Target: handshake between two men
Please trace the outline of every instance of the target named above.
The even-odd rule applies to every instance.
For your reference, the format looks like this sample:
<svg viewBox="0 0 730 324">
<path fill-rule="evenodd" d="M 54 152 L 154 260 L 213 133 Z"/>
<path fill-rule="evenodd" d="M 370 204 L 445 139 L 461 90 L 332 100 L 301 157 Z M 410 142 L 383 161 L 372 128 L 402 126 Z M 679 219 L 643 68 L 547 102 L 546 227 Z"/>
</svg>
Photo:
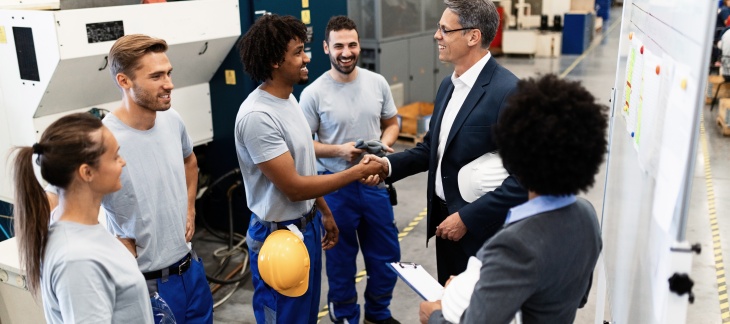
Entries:
<svg viewBox="0 0 730 324">
<path fill-rule="evenodd" d="M 467 228 L 458 212 L 458 211 L 451 214 L 442 222 L 437 226 L 435 235 L 443 239 L 454 241 L 459 241 L 467 232 Z M 371 165 L 374 163 L 379 166 L 380 170 L 378 172 L 361 179 L 360 182 L 364 184 L 373 186 L 376 185 L 387 178 L 390 173 L 389 164 L 387 160 L 383 157 L 379 157 L 372 154 L 366 154 L 359 163 L 362 165 Z M 372 168 L 368 168 L 368 170 L 373 170 Z"/>
<path fill-rule="evenodd" d="M 372 174 L 367 177 L 361 179 L 360 182 L 366 185 L 374 186 L 385 180 L 389 174 L 389 165 L 387 160 L 383 157 L 379 157 L 375 155 L 371 154 L 366 154 L 360 162 L 360 164 L 367 165 L 371 165 L 372 167 L 367 169 L 370 170 L 376 170 L 376 172 Z M 375 166 L 378 168 L 371 168 Z"/>
</svg>

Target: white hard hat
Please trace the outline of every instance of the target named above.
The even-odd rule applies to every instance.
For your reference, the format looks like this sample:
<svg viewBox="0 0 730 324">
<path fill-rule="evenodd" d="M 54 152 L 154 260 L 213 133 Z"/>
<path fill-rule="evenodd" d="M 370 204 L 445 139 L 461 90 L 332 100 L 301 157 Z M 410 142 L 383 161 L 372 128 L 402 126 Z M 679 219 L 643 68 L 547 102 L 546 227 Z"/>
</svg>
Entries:
<svg viewBox="0 0 730 324">
<path fill-rule="evenodd" d="M 497 152 L 491 152 L 483 155 L 462 167 L 459 172 L 458 177 L 458 183 L 460 194 L 465 201 L 471 203 L 486 193 L 492 191 L 501 185 L 503 181 L 507 178 L 509 174 L 503 166 L 502 161 Z"/>
</svg>

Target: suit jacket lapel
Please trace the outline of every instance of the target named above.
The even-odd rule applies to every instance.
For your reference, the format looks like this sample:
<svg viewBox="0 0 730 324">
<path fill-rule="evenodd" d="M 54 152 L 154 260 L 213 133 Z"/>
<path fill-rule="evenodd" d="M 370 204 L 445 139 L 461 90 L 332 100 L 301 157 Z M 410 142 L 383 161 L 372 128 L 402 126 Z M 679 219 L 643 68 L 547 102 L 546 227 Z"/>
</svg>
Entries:
<svg viewBox="0 0 730 324">
<path fill-rule="evenodd" d="M 463 124 L 472 111 L 477 105 L 482 96 L 486 93 L 485 89 L 490 82 L 495 69 L 496 69 L 497 64 L 493 57 L 491 57 L 480 73 L 474 85 L 470 91 L 458 113 L 450 130 L 444 150 L 446 150 L 458 131 L 460 131 Z"/>
<path fill-rule="evenodd" d="M 434 147 L 438 147 L 440 130 L 442 121 L 446 108 L 454 90 L 454 85 L 450 80 L 446 90 L 446 94 L 439 101 L 435 103 L 436 107 L 441 107 L 438 111 L 438 115 L 433 117 L 437 117 L 437 121 L 434 125 L 434 129 L 430 131 L 432 140 L 431 139 L 432 146 L 435 145 Z M 432 149 L 432 153 L 436 153 L 437 150 Z M 438 155 L 436 154 L 432 154 L 432 158 Z"/>
</svg>

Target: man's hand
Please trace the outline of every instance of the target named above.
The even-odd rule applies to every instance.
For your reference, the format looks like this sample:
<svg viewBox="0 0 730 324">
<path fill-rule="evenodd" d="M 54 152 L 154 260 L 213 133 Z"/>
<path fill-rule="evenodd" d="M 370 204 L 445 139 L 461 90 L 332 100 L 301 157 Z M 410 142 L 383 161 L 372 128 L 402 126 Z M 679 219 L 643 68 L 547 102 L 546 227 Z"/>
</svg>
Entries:
<svg viewBox="0 0 730 324">
<path fill-rule="evenodd" d="M 195 216 L 196 214 L 194 209 L 189 209 L 186 223 L 185 236 L 186 242 L 191 242 L 192 239 L 195 231 Z"/>
<path fill-rule="evenodd" d="M 361 180 L 369 178 L 371 176 L 376 175 L 380 177 L 378 180 L 386 178 L 383 175 L 383 168 L 382 163 L 373 163 L 372 160 L 368 159 L 371 155 L 368 154 L 361 160 L 359 164 L 354 167 L 359 168 L 359 172 L 361 172 L 360 177 L 361 175 Z"/>
<path fill-rule="evenodd" d="M 327 212 L 322 214 L 322 220 L 323 226 L 325 230 L 324 236 L 322 240 L 322 250 L 329 250 L 337 244 L 339 236 L 339 231 L 333 216 L 331 213 Z"/>
<path fill-rule="evenodd" d="M 377 156 L 368 154 L 361 160 L 359 165 L 362 165 L 367 167 L 370 173 L 367 176 L 360 179 L 359 182 L 365 185 L 372 186 L 378 185 L 382 181 L 384 180 L 387 175 L 387 172 L 384 173 L 383 168 L 383 164 L 379 161 Z M 387 162 L 385 162 L 386 168 L 387 170 Z"/>
<path fill-rule="evenodd" d="M 355 148 L 355 142 L 350 142 L 339 145 L 339 156 L 343 159 L 348 162 L 351 162 L 359 157 L 363 152 L 363 150 Z"/>
<path fill-rule="evenodd" d="M 466 234 L 467 230 L 466 226 L 462 221 L 458 211 L 445 219 L 442 223 L 437 226 L 436 235 L 442 238 L 454 241 L 458 241 Z"/>
<path fill-rule="evenodd" d="M 382 146 L 384 151 L 388 152 L 389 153 L 394 153 L 394 149 L 393 149 L 389 146 L 383 143 L 381 143 Z"/>
<path fill-rule="evenodd" d="M 432 313 L 436 310 L 442 309 L 441 300 L 438 300 L 434 302 L 425 301 L 420 303 L 419 312 L 419 319 L 422 324 L 427 324 Z"/>
<path fill-rule="evenodd" d="M 136 249 L 136 240 L 132 238 L 124 238 L 117 236 L 117 238 L 128 250 L 136 259 L 138 255 Z"/>
<path fill-rule="evenodd" d="M 359 182 L 365 185 L 372 186 L 378 185 L 381 181 L 382 181 L 378 175 L 371 175 L 363 179 L 362 177 L 359 181 Z"/>
<path fill-rule="evenodd" d="M 385 180 L 388 176 L 389 172 L 389 168 L 388 163 L 385 159 L 371 154 L 365 155 L 361 161 L 361 164 L 369 164 L 372 162 L 377 162 L 381 167 L 381 171 L 378 175 L 380 180 Z M 379 181 L 374 183 L 374 184 L 362 182 L 365 184 L 370 185 L 376 185 Z"/>
</svg>

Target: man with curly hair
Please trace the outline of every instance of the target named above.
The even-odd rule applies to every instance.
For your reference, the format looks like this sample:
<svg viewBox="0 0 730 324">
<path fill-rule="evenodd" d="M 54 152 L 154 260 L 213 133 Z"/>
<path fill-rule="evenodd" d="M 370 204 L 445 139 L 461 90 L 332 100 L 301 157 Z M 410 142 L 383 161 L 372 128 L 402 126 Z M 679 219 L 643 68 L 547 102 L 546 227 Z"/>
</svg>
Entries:
<svg viewBox="0 0 730 324">
<path fill-rule="evenodd" d="M 495 131 L 496 140 L 504 166 L 512 172 L 529 192 L 529 201 L 510 209 L 504 228 L 488 241 L 477 254 L 479 265 L 455 277 L 446 288 L 443 300 L 435 302 L 422 302 L 420 306 L 421 323 L 508 323 L 520 310 L 523 323 L 573 323 L 577 309 L 585 305 L 592 280 L 592 273 L 602 246 L 596 212 L 590 202 L 575 195 L 592 187 L 606 152 L 607 108 L 595 102 L 595 98 L 578 82 L 562 80 L 552 74 L 537 79 L 519 81 L 516 92 L 508 101 L 508 109 L 503 112 Z M 450 298 L 452 289 L 472 292 L 469 304 L 459 307 L 458 298 Z"/>
<path fill-rule="evenodd" d="M 254 23 L 238 44 L 243 68 L 255 81 L 264 82 L 249 95 L 241 105 L 235 121 L 235 140 L 238 159 L 245 185 L 248 207 L 252 212 L 247 237 L 254 293 L 252 302 L 257 323 L 316 323 L 319 308 L 321 277 L 321 250 L 333 247 L 338 241 L 338 229 L 331 213 L 322 196 L 357 180 L 373 177 L 382 169 L 378 164 L 359 164 L 341 172 L 328 175 L 316 175 L 315 156 L 311 133 L 303 113 L 292 93 L 294 84 L 305 84 L 308 80 L 307 64 L 310 60 L 304 50 L 304 42 L 307 38 L 306 25 L 292 16 L 264 15 Z M 303 235 L 303 241 L 308 251 L 310 262 L 308 281 L 297 283 L 307 290 L 295 296 L 266 284 L 259 273 L 259 252 L 266 238 L 276 229 L 286 229 L 287 224 L 297 226 Z M 283 275 L 292 269 L 274 269 Z"/>
</svg>

